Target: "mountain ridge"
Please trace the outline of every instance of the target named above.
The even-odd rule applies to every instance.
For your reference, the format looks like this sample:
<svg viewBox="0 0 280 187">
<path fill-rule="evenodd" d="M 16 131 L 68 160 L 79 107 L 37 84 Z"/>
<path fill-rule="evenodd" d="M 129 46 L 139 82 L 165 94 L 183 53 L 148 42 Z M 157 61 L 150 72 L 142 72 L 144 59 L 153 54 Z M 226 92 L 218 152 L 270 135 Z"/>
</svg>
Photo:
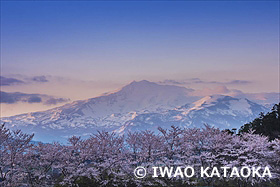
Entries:
<svg viewBox="0 0 280 187">
<path fill-rule="evenodd" d="M 55 108 L 44 111 L 28 113 L 9 117 L 1 118 L 1 121 L 6 123 L 8 127 L 14 129 L 18 128 L 28 133 L 35 133 L 35 140 L 41 140 L 46 141 L 58 139 L 62 141 L 71 135 L 86 136 L 98 130 L 115 131 L 115 132 L 124 133 L 130 130 L 145 129 L 155 130 L 159 126 L 167 128 L 174 124 L 177 125 L 187 127 L 195 126 L 200 127 L 202 123 L 208 123 L 213 126 L 216 121 L 216 126 L 221 128 L 226 127 L 236 127 L 241 126 L 243 122 L 247 122 L 257 116 L 261 112 L 267 112 L 267 108 L 245 98 L 236 98 L 224 95 L 213 95 L 202 97 L 191 96 L 192 89 L 188 89 L 184 87 L 169 85 L 162 85 L 144 80 L 138 82 L 134 81 L 115 92 L 97 97 L 84 100 L 75 101 Z"/>
</svg>

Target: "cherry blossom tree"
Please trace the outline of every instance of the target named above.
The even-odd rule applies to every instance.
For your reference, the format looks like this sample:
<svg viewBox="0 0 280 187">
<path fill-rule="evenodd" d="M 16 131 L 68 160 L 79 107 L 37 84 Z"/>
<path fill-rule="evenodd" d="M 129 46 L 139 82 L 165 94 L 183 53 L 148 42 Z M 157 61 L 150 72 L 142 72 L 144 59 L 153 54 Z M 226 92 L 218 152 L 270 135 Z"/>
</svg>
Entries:
<svg viewBox="0 0 280 187">
<path fill-rule="evenodd" d="M 25 173 L 23 172 L 23 168 L 21 167 L 20 166 L 22 162 L 22 156 L 27 150 L 31 148 L 32 145 L 30 143 L 34 135 L 30 135 L 26 134 L 19 130 L 11 131 L 7 130 L 3 124 L 0 128 L 0 134 L 1 132 L 0 138 L 1 138 L 0 142 L 1 148 L 0 156 L 1 154 L 0 163 L 1 181 L 4 185 L 9 186 L 17 186 L 19 181 L 23 180 L 25 176 Z"/>
<path fill-rule="evenodd" d="M 271 141 L 265 136 L 260 135 L 250 132 L 241 134 L 229 133 L 207 125 L 203 128 L 186 128 L 184 129 L 174 126 L 169 129 L 158 128 L 158 133 L 151 131 L 130 132 L 122 136 L 114 133 L 104 132 L 98 132 L 87 139 L 74 136 L 68 139 L 68 144 L 53 143 L 49 144 L 31 142 L 33 135 L 29 135 L 24 133 L 19 130 L 15 131 L 10 131 L 4 125 L 0 125 L 0 186 L 53 186 L 57 185 L 64 186 L 181 186 L 205 185 L 218 186 L 266 186 L 279 183 L 280 169 L 280 143 L 279 138 Z M 229 167 L 229 174 L 233 168 L 250 167 L 268 167 L 271 171 L 272 177 L 240 177 L 227 175 L 223 176 L 214 175 L 213 177 L 201 176 L 200 167 L 207 168 L 211 168 L 215 167 L 219 168 L 219 172 L 222 173 L 222 167 Z M 194 167 L 196 173 L 190 178 L 175 177 L 171 178 L 161 176 L 153 178 L 152 175 L 154 167 L 184 167 L 189 166 Z M 139 166 L 144 166 L 149 174 L 146 178 L 140 179 L 134 176 L 134 169 Z M 260 169 L 260 174 L 263 170 L 264 169 Z"/>
</svg>

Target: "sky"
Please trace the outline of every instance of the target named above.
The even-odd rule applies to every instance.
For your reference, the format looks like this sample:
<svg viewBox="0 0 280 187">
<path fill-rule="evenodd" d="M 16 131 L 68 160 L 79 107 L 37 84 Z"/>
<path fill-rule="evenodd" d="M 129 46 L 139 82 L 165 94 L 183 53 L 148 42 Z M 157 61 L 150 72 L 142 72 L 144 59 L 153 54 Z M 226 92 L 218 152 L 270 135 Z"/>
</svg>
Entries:
<svg viewBox="0 0 280 187">
<path fill-rule="evenodd" d="M 216 86 L 225 86 L 230 89 L 238 89 L 249 93 L 264 92 L 279 92 L 279 1 L 251 1 L 239 2 L 200 1 L 196 2 L 170 1 L 116 1 L 93 2 L 87 1 L 48 1 L 44 2 L 24 1 L 1 1 L 1 91 L 7 93 L 6 101 L 1 103 L 1 116 L 7 116 L 29 111 L 33 111 L 50 108 L 69 101 L 94 97 L 108 91 L 116 90 L 134 80 L 139 81 L 143 79 L 156 82 L 167 83 L 176 83 L 182 86 L 205 90 L 212 89 Z M 15 99 L 9 101 L 8 94 L 19 91 L 21 95 L 12 95 Z M 38 95 L 22 95 L 24 94 L 40 94 Z"/>
</svg>

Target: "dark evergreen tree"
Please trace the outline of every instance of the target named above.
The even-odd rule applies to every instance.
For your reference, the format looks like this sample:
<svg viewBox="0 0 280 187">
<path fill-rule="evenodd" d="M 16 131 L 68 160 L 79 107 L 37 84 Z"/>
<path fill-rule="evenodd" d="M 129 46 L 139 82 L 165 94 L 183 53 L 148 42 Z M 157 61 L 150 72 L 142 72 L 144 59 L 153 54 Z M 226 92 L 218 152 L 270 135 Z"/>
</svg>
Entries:
<svg viewBox="0 0 280 187">
<path fill-rule="evenodd" d="M 261 113 L 259 117 L 255 119 L 251 122 L 244 125 L 240 128 L 239 133 L 241 134 L 245 132 L 248 132 L 253 129 L 254 133 L 263 135 L 268 136 L 270 140 L 274 140 L 276 138 L 280 138 L 280 117 L 279 119 L 280 113 L 280 102 L 279 104 L 275 104 L 272 109 L 271 112 L 266 113 L 268 114 Z"/>
</svg>

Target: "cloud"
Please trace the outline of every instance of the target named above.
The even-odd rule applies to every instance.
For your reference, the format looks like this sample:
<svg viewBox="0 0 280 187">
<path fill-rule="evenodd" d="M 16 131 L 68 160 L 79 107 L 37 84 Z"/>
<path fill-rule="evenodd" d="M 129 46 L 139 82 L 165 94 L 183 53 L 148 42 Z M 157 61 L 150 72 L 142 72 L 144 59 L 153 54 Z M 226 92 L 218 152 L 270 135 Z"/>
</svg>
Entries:
<svg viewBox="0 0 280 187">
<path fill-rule="evenodd" d="M 236 84 L 234 85 L 248 84 L 252 83 L 251 81 L 243 80 L 233 80 L 224 82 L 220 81 L 205 81 L 198 78 L 191 78 L 193 79 L 189 79 L 190 84 L 191 83 L 202 84 L 218 84 L 227 85 Z"/>
<path fill-rule="evenodd" d="M 253 83 L 251 81 L 243 80 L 233 80 L 224 82 L 220 81 L 208 81 L 202 80 L 199 78 L 189 78 L 191 79 L 177 80 L 167 79 L 163 81 L 158 82 L 161 84 L 181 85 L 199 84 L 209 84 L 226 85 L 241 85 Z"/>
<path fill-rule="evenodd" d="M 167 84 L 178 85 L 182 85 L 187 83 L 183 81 L 179 81 L 168 79 L 167 79 L 163 81 L 159 81 L 158 83 L 163 84 Z"/>
<path fill-rule="evenodd" d="M 1 76 L 0 77 L 0 85 L 3 86 L 8 86 L 20 84 L 24 84 L 25 82 L 18 79 L 13 78 L 9 78 Z"/>
<path fill-rule="evenodd" d="M 38 103 L 42 102 L 42 98 L 38 96 L 30 96 L 27 100 L 28 103 Z"/>
<path fill-rule="evenodd" d="M 15 93 L 9 93 L 11 94 L 4 92 L 1 91 L 0 93 L 1 95 L 0 99 L 0 103 L 8 103 L 10 104 L 15 103 L 19 101 L 19 98 L 17 94 Z"/>
<path fill-rule="evenodd" d="M 42 83 L 49 82 L 49 81 L 46 76 L 43 75 L 41 76 L 28 77 L 22 78 L 26 81 L 23 81 L 17 78 L 9 78 L 2 76 L 0 76 L 0 85 L 3 86 L 10 86 L 22 84 L 31 84 L 35 82 L 36 83 Z"/>
<path fill-rule="evenodd" d="M 251 81 L 241 80 L 234 80 L 224 83 L 227 84 L 240 84 L 238 85 L 243 84 L 248 84 L 253 83 Z"/>
<path fill-rule="evenodd" d="M 230 90 L 225 86 L 218 86 L 214 88 L 205 88 L 197 90 L 195 90 L 195 91 L 191 93 L 194 96 L 205 96 L 209 95 L 222 94 L 229 94 Z"/>
<path fill-rule="evenodd" d="M 65 102 L 69 101 L 69 99 L 63 98 L 51 98 L 47 100 L 43 103 L 46 105 L 56 105 L 56 104 Z"/>
<path fill-rule="evenodd" d="M 41 103 L 45 105 L 55 105 L 59 103 L 63 103 L 69 101 L 69 99 L 63 98 L 57 98 L 52 96 L 41 94 L 29 94 L 18 92 L 5 92 L 1 91 L 0 93 L 1 95 L 0 99 L 0 103 L 12 104 L 20 102 L 33 103 Z"/>
<path fill-rule="evenodd" d="M 43 82 L 41 83 L 45 82 L 49 82 L 49 80 L 47 80 L 46 76 L 34 76 L 34 78 L 33 76 L 31 80 L 35 82 Z"/>
</svg>

